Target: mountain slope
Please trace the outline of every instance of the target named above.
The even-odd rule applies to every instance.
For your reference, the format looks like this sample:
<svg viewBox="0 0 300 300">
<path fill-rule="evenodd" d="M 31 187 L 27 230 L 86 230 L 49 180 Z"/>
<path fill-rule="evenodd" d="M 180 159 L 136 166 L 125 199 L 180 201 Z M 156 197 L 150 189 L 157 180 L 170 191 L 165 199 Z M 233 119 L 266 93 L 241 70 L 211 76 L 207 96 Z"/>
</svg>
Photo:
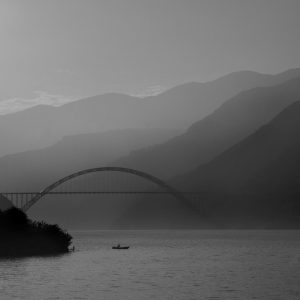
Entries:
<svg viewBox="0 0 300 300">
<path fill-rule="evenodd" d="M 98 133 L 77 135 L 65 137 L 55 145 L 39 150 L 29 151 L 7 156 L 0 158 L 0 191 L 38 191 L 46 186 L 62 177 L 83 169 L 105 166 L 110 162 L 137 149 L 150 146 L 165 141 L 175 135 L 176 131 L 159 129 L 124 129 Z"/>
<path fill-rule="evenodd" d="M 185 190 L 201 192 L 197 204 L 201 206 L 209 215 L 213 216 L 232 218 L 249 218 L 252 223 L 259 222 L 264 224 L 268 221 L 267 226 L 300 226 L 300 178 L 299 174 L 300 164 L 300 100 L 287 108 L 269 123 L 247 138 L 218 157 L 208 164 L 201 167 L 186 175 L 176 178 L 173 183 Z"/>
<path fill-rule="evenodd" d="M 277 86 L 255 88 L 241 93 L 226 102 L 218 109 L 213 113 L 190 127 L 185 134 L 176 137 L 160 145 L 157 145 L 148 149 L 143 149 L 132 153 L 128 156 L 118 160 L 114 163 L 118 165 L 140 169 L 148 172 L 163 178 L 167 178 L 190 171 L 197 166 L 208 162 L 212 159 L 243 139 L 268 122 L 290 104 L 298 100 L 300 96 L 300 76 Z"/>
<path fill-rule="evenodd" d="M 228 99 L 240 92 L 258 86 L 266 86 L 275 85 L 300 75 L 300 69 L 295 69 L 276 75 L 265 75 L 252 72 L 237 72 L 208 83 L 188 83 L 174 88 L 154 97 L 139 98 L 118 94 L 109 94 L 92 97 L 64 105 L 60 107 L 39 106 L 9 115 L 0 116 L 0 156 L 47 147 L 60 140 L 63 136 L 119 129 L 134 128 L 161 128 L 184 129 L 207 115 Z"/>
</svg>

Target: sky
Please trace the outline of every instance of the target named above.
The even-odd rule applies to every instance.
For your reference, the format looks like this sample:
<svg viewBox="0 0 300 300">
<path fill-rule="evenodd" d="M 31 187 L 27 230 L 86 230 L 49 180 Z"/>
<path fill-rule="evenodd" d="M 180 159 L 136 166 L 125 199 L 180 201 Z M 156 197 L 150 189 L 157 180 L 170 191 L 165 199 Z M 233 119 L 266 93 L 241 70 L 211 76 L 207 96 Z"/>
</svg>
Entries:
<svg viewBox="0 0 300 300">
<path fill-rule="evenodd" d="M 252 70 L 264 73 L 277 73 L 292 68 L 300 67 L 300 0 L 106 0 L 0 0 L 0 113 L 10 112 L 40 103 L 57 105 L 83 97 L 110 92 L 122 92 L 135 95 L 144 95 L 158 93 L 162 90 L 189 81 L 208 81 L 231 72 L 241 70 Z"/>
</svg>

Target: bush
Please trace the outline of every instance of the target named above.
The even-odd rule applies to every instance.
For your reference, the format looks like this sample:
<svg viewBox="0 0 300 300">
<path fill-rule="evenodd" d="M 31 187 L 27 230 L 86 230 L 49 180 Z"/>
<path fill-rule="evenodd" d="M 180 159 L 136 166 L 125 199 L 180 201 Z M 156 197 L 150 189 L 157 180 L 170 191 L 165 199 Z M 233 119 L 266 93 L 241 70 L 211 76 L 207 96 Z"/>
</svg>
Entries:
<svg viewBox="0 0 300 300">
<path fill-rule="evenodd" d="M 7 256 L 13 256 L 48 255 L 68 252 L 73 237 L 56 225 L 50 225 L 44 222 L 34 222 L 30 220 L 24 212 L 16 208 L 12 208 L 3 212 L 0 210 L 0 257 Z"/>
</svg>

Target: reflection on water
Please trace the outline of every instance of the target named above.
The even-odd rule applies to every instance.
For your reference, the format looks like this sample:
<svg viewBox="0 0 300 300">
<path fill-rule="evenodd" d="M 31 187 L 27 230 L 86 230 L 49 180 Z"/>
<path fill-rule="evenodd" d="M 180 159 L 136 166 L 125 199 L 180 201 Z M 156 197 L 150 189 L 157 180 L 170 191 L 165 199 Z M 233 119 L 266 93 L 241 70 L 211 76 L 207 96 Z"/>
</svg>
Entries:
<svg viewBox="0 0 300 300">
<path fill-rule="evenodd" d="M 300 299 L 300 231 L 83 231 L 73 233 L 77 252 L 57 257 L 47 257 L 6 260 L 0 260 L 0 299 L 138 299 L 275 299 Z M 132 246 L 129 250 L 112 250 L 111 246 L 119 242 Z"/>
</svg>

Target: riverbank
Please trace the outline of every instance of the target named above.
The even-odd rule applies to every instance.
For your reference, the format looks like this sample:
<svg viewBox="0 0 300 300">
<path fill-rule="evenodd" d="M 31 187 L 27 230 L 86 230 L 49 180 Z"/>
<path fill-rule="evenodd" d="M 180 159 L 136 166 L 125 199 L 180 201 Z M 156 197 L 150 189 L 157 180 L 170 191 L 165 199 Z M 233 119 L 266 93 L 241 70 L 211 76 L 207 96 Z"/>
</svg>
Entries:
<svg viewBox="0 0 300 300">
<path fill-rule="evenodd" d="M 0 211 L 0 258 L 7 257 L 41 256 L 48 255 L 55 255 L 69 252 L 69 248 L 72 240 L 72 236 L 57 225 L 51 225 L 44 222 L 37 222 L 30 220 L 24 212 L 16 208 L 12 208 L 5 211 Z"/>
</svg>

